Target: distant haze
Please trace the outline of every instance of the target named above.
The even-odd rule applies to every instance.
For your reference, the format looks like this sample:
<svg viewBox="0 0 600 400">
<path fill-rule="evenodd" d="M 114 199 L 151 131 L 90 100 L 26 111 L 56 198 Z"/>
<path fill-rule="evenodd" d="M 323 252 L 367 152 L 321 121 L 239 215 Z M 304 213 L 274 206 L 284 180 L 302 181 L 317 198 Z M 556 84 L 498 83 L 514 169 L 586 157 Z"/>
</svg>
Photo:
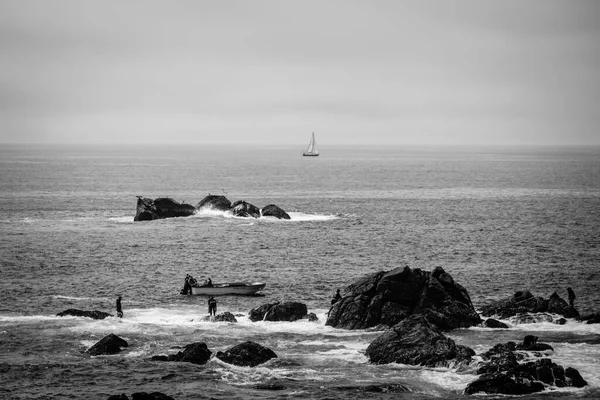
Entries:
<svg viewBox="0 0 600 400">
<path fill-rule="evenodd" d="M 600 1 L 557 0 L 387 1 L 315 0 L 289 1 L 165 1 L 1 0 L 0 5 L 0 143 L 179 143 L 293 145 L 305 148 L 313 130 L 320 146 L 368 144 L 515 144 L 575 145 L 600 144 Z"/>
</svg>

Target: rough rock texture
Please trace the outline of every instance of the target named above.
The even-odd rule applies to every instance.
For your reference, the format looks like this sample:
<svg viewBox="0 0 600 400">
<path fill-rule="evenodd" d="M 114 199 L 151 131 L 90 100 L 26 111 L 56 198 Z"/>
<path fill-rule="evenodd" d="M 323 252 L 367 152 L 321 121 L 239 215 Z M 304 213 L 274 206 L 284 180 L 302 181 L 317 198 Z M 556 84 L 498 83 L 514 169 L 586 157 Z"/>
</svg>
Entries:
<svg viewBox="0 0 600 400">
<path fill-rule="evenodd" d="M 68 309 L 57 314 L 57 316 L 71 316 L 86 317 L 94 319 L 103 319 L 114 315 L 104 312 L 95 310 L 96 311 L 87 311 L 75 309 Z"/>
<path fill-rule="evenodd" d="M 481 314 L 484 316 L 497 316 L 504 319 L 520 314 L 531 313 L 547 313 L 558 314 L 568 318 L 578 318 L 580 314 L 555 292 L 551 295 L 549 299 L 534 296 L 530 291 L 520 291 L 508 298 L 494 302 L 481 308 Z"/>
<path fill-rule="evenodd" d="M 217 315 L 213 317 L 211 316 L 205 316 L 202 321 L 223 322 L 238 322 L 234 315 L 232 313 L 228 312 L 224 312 Z"/>
<path fill-rule="evenodd" d="M 277 302 L 263 305 L 251 310 L 249 313 L 250 320 L 254 322 L 263 320 L 268 321 L 295 321 L 307 317 L 307 307 L 305 304 L 297 302 L 287 302 L 281 303 Z"/>
<path fill-rule="evenodd" d="M 185 346 L 184 350 L 172 355 L 165 356 L 163 355 L 154 356 L 150 359 L 154 361 L 189 362 L 195 364 L 202 365 L 209 361 L 212 353 L 204 342 L 195 342 Z"/>
<path fill-rule="evenodd" d="M 381 364 L 396 362 L 404 364 L 434 367 L 441 366 L 446 367 L 451 364 L 468 363 L 475 354 L 473 350 L 465 346 L 455 344 L 453 340 L 444 336 L 437 327 L 421 315 L 411 315 L 377 338 L 366 348 L 366 354 L 372 363 Z"/>
<path fill-rule="evenodd" d="M 202 208 L 211 208 L 223 211 L 228 211 L 231 207 L 231 203 L 225 196 L 221 195 L 211 195 L 209 194 L 197 204 L 196 209 L 198 210 Z"/>
<path fill-rule="evenodd" d="M 383 325 L 392 326 L 414 314 L 423 315 L 440 329 L 448 329 L 475 326 L 482 322 L 473 306 L 467 291 L 440 267 L 436 267 L 431 273 L 420 269 L 412 270 L 407 266 L 387 272 L 383 271 L 364 277 L 346 288 L 341 299 L 331 306 L 326 324 L 335 327 L 349 329 L 361 329 Z"/>
<path fill-rule="evenodd" d="M 102 355 L 106 355 L 115 354 L 121 351 L 121 347 L 128 347 L 128 342 L 118 336 L 111 333 L 102 339 L 87 350 L 85 351 L 89 354 L 93 356 Z"/>
<path fill-rule="evenodd" d="M 248 366 L 253 367 L 268 361 L 273 358 L 277 358 L 277 356 L 271 349 L 264 347 L 257 343 L 251 341 L 247 341 L 231 348 L 223 352 L 217 352 L 216 357 L 227 363 L 239 366 Z"/>
<path fill-rule="evenodd" d="M 314 322 L 318 321 L 318 316 L 314 313 L 310 312 L 312 313 L 307 314 L 307 318 L 310 322 Z"/>
<path fill-rule="evenodd" d="M 483 326 L 490 328 L 499 329 L 507 329 L 508 325 L 497 320 L 490 318 L 489 318 L 484 321 Z"/>
<path fill-rule="evenodd" d="M 546 386 L 565 387 L 569 386 L 580 387 L 587 385 L 577 370 L 570 368 L 565 369 L 561 366 L 554 363 L 548 358 L 539 358 L 533 361 L 526 361 L 530 356 L 542 357 L 542 351 L 548 353 L 553 351 L 552 347 L 547 344 L 537 342 L 537 338 L 532 336 L 526 336 L 521 344 L 517 345 L 513 342 L 508 342 L 504 344 L 498 344 L 486 352 L 481 354 L 482 361 L 479 366 L 477 373 L 482 375 L 475 381 L 470 383 L 465 390 L 466 395 L 481 392 L 492 394 L 503 394 L 520 395 L 543 391 Z"/>
<path fill-rule="evenodd" d="M 196 212 L 196 208 L 192 205 L 184 203 L 180 203 L 170 198 L 158 198 L 154 200 L 138 196 L 136 214 L 133 221 L 144 221 L 176 217 L 184 217 L 192 215 Z"/>
<path fill-rule="evenodd" d="M 262 216 L 273 216 L 278 218 L 279 219 L 283 219 L 290 220 L 291 218 L 284 210 L 277 206 L 273 204 L 270 204 L 262 208 Z"/>
<path fill-rule="evenodd" d="M 242 200 L 238 200 L 232 204 L 231 210 L 234 215 L 240 217 L 248 217 L 259 218 L 261 215 L 260 209 L 253 205 Z"/>
</svg>

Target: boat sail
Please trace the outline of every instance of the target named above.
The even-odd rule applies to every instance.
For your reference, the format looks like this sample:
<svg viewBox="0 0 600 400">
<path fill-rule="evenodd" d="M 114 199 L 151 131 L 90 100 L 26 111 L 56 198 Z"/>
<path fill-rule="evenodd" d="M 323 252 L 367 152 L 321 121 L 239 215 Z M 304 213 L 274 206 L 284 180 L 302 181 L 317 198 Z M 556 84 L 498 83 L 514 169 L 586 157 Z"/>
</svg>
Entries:
<svg viewBox="0 0 600 400">
<path fill-rule="evenodd" d="M 312 136 L 310 142 L 306 151 L 304 153 L 303 151 L 303 156 L 318 156 L 319 152 L 316 147 L 316 143 L 314 133 L 313 131 Z"/>
</svg>

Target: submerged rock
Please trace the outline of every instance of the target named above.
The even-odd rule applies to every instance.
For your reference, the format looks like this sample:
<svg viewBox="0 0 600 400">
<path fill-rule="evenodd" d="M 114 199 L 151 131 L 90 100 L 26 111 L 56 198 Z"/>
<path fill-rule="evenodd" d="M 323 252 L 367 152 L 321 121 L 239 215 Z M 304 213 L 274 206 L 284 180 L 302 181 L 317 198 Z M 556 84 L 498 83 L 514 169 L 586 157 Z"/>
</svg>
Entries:
<svg viewBox="0 0 600 400">
<path fill-rule="evenodd" d="M 122 347 L 128 347 L 128 342 L 121 338 L 111 333 L 89 348 L 86 352 L 92 356 L 116 354 L 116 353 L 120 352 Z"/>
<path fill-rule="evenodd" d="M 192 215 L 196 212 L 196 208 L 192 205 L 185 203 L 180 203 L 170 198 L 158 198 L 154 200 L 138 196 L 136 214 L 133 221 L 145 221 L 176 217 L 186 217 Z"/>
<path fill-rule="evenodd" d="M 57 314 L 57 316 L 71 316 L 86 317 L 94 319 L 103 319 L 114 315 L 104 312 L 95 310 L 93 311 L 87 311 L 75 309 L 68 309 Z"/>
<path fill-rule="evenodd" d="M 202 342 L 195 342 L 185 346 L 184 350 L 174 354 L 166 356 L 164 355 L 153 356 L 150 360 L 157 361 L 182 362 L 187 362 L 200 365 L 204 364 L 210 360 L 212 353 L 207 347 L 206 343 Z"/>
<path fill-rule="evenodd" d="M 499 321 L 491 318 L 489 318 L 484 321 L 483 326 L 490 328 L 499 329 L 507 329 L 508 327 L 509 326 L 504 323 Z"/>
<path fill-rule="evenodd" d="M 468 363 L 475 354 L 473 350 L 465 346 L 455 344 L 453 340 L 444 336 L 437 327 L 421 315 L 411 315 L 375 339 L 366 349 L 366 354 L 372 363 L 383 364 L 393 362 L 412 365 L 420 365 L 432 367 L 447 366 L 458 363 Z"/>
<path fill-rule="evenodd" d="M 535 296 L 529 291 L 518 291 L 511 297 L 496 301 L 481 308 L 481 314 L 486 317 L 495 316 L 504 319 L 518 315 L 548 313 L 561 315 L 567 318 L 576 318 L 580 316 L 575 308 L 571 306 L 555 292 L 551 295 L 549 299 L 545 299 L 539 296 Z"/>
<path fill-rule="evenodd" d="M 416 314 L 425 316 L 429 321 L 441 329 L 449 329 L 474 326 L 481 324 L 481 319 L 473 306 L 467 291 L 439 266 L 430 273 L 419 269 L 412 270 L 407 266 L 390 271 L 383 271 L 364 277 L 346 288 L 341 299 L 334 303 L 329 312 L 326 324 L 335 327 L 349 329 L 363 329 L 382 325 L 393 326 L 412 315 Z"/>
<path fill-rule="evenodd" d="M 281 303 L 277 302 L 273 303 L 265 304 L 250 311 L 249 316 L 250 320 L 254 322 L 265 320 L 266 321 L 295 321 L 307 317 L 307 307 L 305 304 L 297 302 L 287 302 Z"/>
<path fill-rule="evenodd" d="M 224 362 L 239 366 L 248 366 L 253 367 L 266 362 L 273 358 L 277 358 L 277 355 L 272 350 L 252 341 L 247 341 L 231 348 L 223 352 L 217 352 L 216 357 Z"/>
</svg>

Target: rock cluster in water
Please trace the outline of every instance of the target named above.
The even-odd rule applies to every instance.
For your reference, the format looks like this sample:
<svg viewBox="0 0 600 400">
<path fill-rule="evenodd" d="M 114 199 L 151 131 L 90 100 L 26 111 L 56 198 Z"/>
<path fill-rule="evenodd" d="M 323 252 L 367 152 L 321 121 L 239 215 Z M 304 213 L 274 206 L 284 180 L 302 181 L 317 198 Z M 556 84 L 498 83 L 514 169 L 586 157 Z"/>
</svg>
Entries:
<svg viewBox="0 0 600 400">
<path fill-rule="evenodd" d="M 114 315 L 104 312 L 95 310 L 94 311 L 90 311 L 75 309 L 68 309 L 57 314 L 57 316 L 72 316 L 85 317 L 95 319 L 103 319 Z"/>
<path fill-rule="evenodd" d="M 379 272 L 361 279 L 347 287 L 341 299 L 331 306 L 326 324 L 335 327 L 349 329 L 364 329 L 380 325 L 393 326 L 414 314 L 422 315 L 430 322 L 442 330 L 474 326 L 481 323 L 481 318 L 474 308 L 466 289 L 454 281 L 452 277 L 439 266 L 431 272 L 406 267 Z"/>
<path fill-rule="evenodd" d="M 115 354 L 121 352 L 122 347 L 128 347 L 128 342 L 116 335 L 111 333 L 102 339 L 87 350 L 85 351 L 89 354 L 93 356 L 102 355 L 108 355 Z"/>
<path fill-rule="evenodd" d="M 518 291 L 513 296 L 497 301 L 491 303 L 481 308 L 481 314 L 486 317 L 491 316 L 497 316 L 504 319 L 522 314 L 549 313 L 561 315 L 567 318 L 575 318 L 579 317 L 579 313 L 575 308 L 571 306 L 555 292 L 551 295 L 549 299 L 545 299 L 540 296 L 535 296 L 529 291 Z"/>
<path fill-rule="evenodd" d="M 243 200 L 238 200 L 232 204 L 225 196 L 209 194 L 195 206 L 185 203 L 178 202 L 170 198 L 162 198 L 152 199 L 138 196 L 136 211 L 134 221 L 145 221 L 168 218 L 190 216 L 202 209 L 213 209 L 230 212 L 234 215 L 240 217 L 247 217 L 258 218 L 262 216 L 271 216 L 281 219 L 291 219 L 289 215 L 281 208 L 273 204 L 269 204 L 261 209 Z"/>
</svg>

